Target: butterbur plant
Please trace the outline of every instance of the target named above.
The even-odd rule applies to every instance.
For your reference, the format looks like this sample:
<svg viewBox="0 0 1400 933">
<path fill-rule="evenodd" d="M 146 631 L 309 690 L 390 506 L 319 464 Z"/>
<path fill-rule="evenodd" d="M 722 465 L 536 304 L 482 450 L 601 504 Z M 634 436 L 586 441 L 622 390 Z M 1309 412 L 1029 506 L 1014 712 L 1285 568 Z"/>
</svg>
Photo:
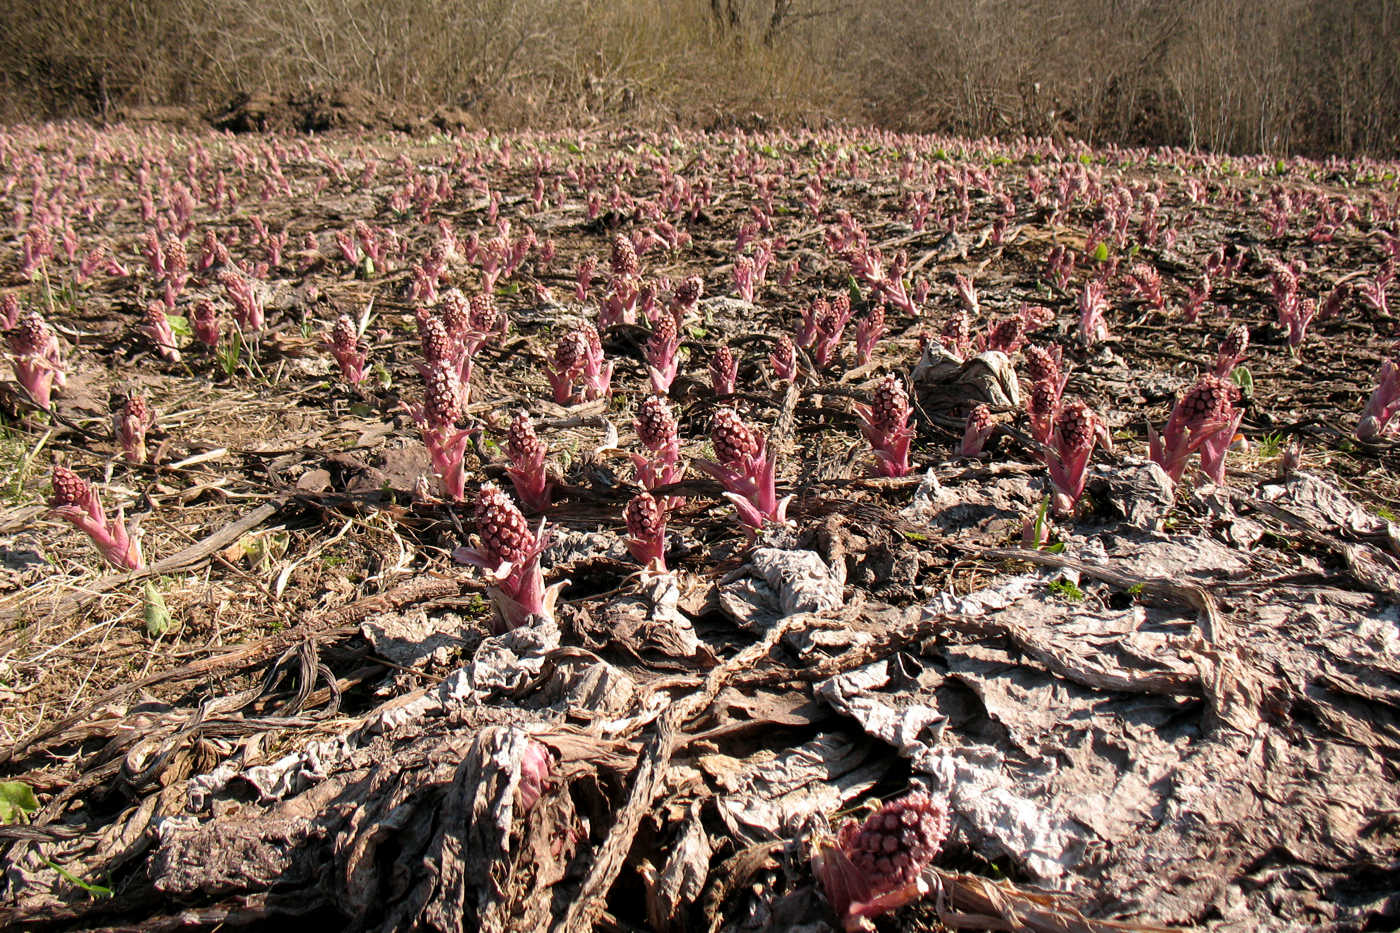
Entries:
<svg viewBox="0 0 1400 933">
<path fill-rule="evenodd" d="M 661 573 L 666 572 L 665 558 L 665 537 L 666 515 L 665 506 L 647 492 L 642 492 L 632 498 L 626 507 L 624 514 L 628 536 L 627 547 L 632 556 L 649 571 Z"/>
<path fill-rule="evenodd" d="M 364 380 L 369 347 L 361 338 L 354 323 L 348 315 L 341 315 L 331 329 L 326 338 L 326 343 L 340 370 L 342 379 L 347 385 L 356 386 Z"/>
<path fill-rule="evenodd" d="M 659 396 L 649 395 L 641 405 L 633 427 L 648 454 L 631 454 L 639 484 L 650 492 L 660 486 L 680 482 L 686 470 L 680 460 L 678 424 L 667 402 Z M 680 501 L 678 497 L 671 497 L 661 505 L 665 508 L 671 508 Z"/>
<path fill-rule="evenodd" d="M 891 372 L 881 381 L 869 406 L 857 404 L 855 408 L 862 422 L 862 432 L 876 454 L 876 475 L 888 477 L 902 477 L 910 472 L 909 451 L 914 432 L 907 424 L 911 412 L 907 394 L 899 377 Z"/>
<path fill-rule="evenodd" d="M 170 362 L 180 362 L 181 356 L 168 317 L 165 306 L 157 301 L 148 305 L 140 330 L 155 344 L 159 356 Z"/>
<path fill-rule="evenodd" d="M 50 407 L 53 386 L 62 387 L 66 381 L 62 367 L 60 346 L 56 335 L 37 311 L 30 311 L 6 334 L 16 377 L 34 402 L 45 410 Z"/>
<path fill-rule="evenodd" d="M 715 415 L 711 436 L 718 462 L 697 459 L 695 464 L 725 487 L 724 497 L 733 503 L 747 534 L 750 538 L 767 523 L 785 524 L 786 510 L 792 496 L 778 498 L 775 485 L 776 465 L 767 452 L 766 438 L 751 429 L 732 408 L 721 408 Z"/>
<path fill-rule="evenodd" d="M 877 303 L 868 314 L 856 322 L 855 337 L 858 364 L 862 366 L 869 363 L 875 347 L 885 332 L 885 307 L 883 303 Z"/>
<path fill-rule="evenodd" d="M 61 465 L 54 465 L 52 477 L 53 496 L 49 504 L 54 513 L 88 535 L 106 560 L 115 567 L 128 570 L 140 570 L 144 564 L 135 527 L 126 523 L 120 508 L 114 521 L 109 521 L 95 489 L 71 470 Z"/>
<path fill-rule="evenodd" d="M 1105 317 L 1107 306 L 1104 296 L 1104 287 L 1100 281 L 1091 281 L 1086 283 L 1078 298 L 1079 322 L 1079 337 L 1082 344 L 1087 346 L 1109 339 L 1109 333 Z"/>
<path fill-rule="evenodd" d="M 133 393 L 127 395 L 122 404 L 113 416 L 114 436 L 128 463 L 135 464 L 145 463 L 147 458 L 146 435 L 155 422 L 155 415 L 144 395 Z"/>
<path fill-rule="evenodd" d="M 1103 423 L 1087 404 L 1076 398 L 1063 403 L 1054 425 L 1046 453 L 1046 461 L 1054 491 L 1052 499 L 1056 514 L 1070 515 L 1082 496 L 1087 478 L 1087 470 L 1096 442 L 1106 433 Z"/>
<path fill-rule="evenodd" d="M 1218 378 L 1225 379 L 1243 359 L 1248 349 L 1249 337 L 1248 328 L 1243 323 L 1233 326 L 1222 341 L 1218 349 L 1213 374 Z"/>
<path fill-rule="evenodd" d="M 583 363 L 580 375 L 585 399 L 590 401 L 611 396 L 611 380 L 614 370 L 614 364 L 606 359 L 600 336 L 596 328 L 590 323 L 584 323 L 579 327 L 584 339 Z"/>
<path fill-rule="evenodd" d="M 1400 434 L 1400 365 L 1395 359 L 1386 359 L 1379 370 L 1378 382 L 1369 399 L 1356 431 L 1359 440 L 1369 440 L 1389 434 Z"/>
<path fill-rule="evenodd" d="M 708 367 L 713 391 L 717 396 L 726 396 L 735 393 L 738 371 L 738 363 L 728 345 L 720 345 L 712 356 Z"/>
<path fill-rule="evenodd" d="M 1149 423 L 1148 429 L 1150 458 L 1161 467 L 1171 480 L 1179 482 L 1191 453 L 1200 450 L 1202 470 L 1218 485 L 1224 482 L 1225 455 L 1244 413 L 1233 405 L 1239 391 L 1231 382 L 1214 375 L 1205 375 L 1174 405 L 1164 432 L 1160 436 Z"/>
<path fill-rule="evenodd" d="M 217 311 L 212 301 L 206 298 L 201 298 L 196 303 L 191 316 L 191 328 L 197 340 L 209 348 L 214 348 L 218 346 L 222 335 L 222 328 Z"/>
<path fill-rule="evenodd" d="M 480 547 L 458 547 L 454 552 L 455 559 L 478 567 L 485 571 L 494 584 L 488 591 L 497 611 L 491 626 L 494 635 L 530 624 L 535 618 L 552 622 L 559 593 L 566 584 L 563 580 L 546 588 L 539 558 L 549 541 L 543 518 L 532 533 L 523 515 L 505 492 L 490 482 L 481 485 L 476 498 L 474 515 Z"/>
<path fill-rule="evenodd" d="M 833 359 L 838 351 L 844 330 L 851 318 L 852 312 L 849 297 L 841 294 L 829 306 L 821 310 L 815 321 L 815 341 L 813 345 L 813 359 L 817 369 L 825 369 Z"/>
<path fill-rule="evenodd" d="M 547 374 L 552 390 L 553 400 L 558 404 L 568 404 L 575 400 L 575 392 L 574 385 L 582 375 L 590 347 L 587 336 L 580 328 L 566 333 L 559 339 Z"/>
<path fill-rule="evenodd" d="M 456 373 L 448 364 L 442 363 L 430 368 L 425 375 L 426 384 L 424 402 L 410 411 L 418 425 L 443 492 L 456 502 L 465 499 L 465 457 L 470 438 L 470 431 L 457 429 L 456 421 L 460 414 L 460 399 Z"/>
<path fill-rule="evenodd" d="M 507 450 L 509 461 L 507 472 L 511 479 L 518 497 L 527 510 L 538 512 L 546 511 L 550 504 L 551 484 L 548 477 L 546 465 L 547 449 L 536 433 L 533 423 L 528 414 L 522 411 L 514 417 L 508 431 Z"/>
<path fill-rule="evenodd" d="M 926 792 L 917 791 L 885 804 L 863 822 L 849 821 L 839 829 L 835 839 L 819 844 L 812 858 L 813 869 L 829 903 L 848 933 L 875 930 L 872 919 L 923 898 L 930 890 L 922 875 L 940 851 L 949 828 L 946 804 L 933 800 Z"/>
<path fill-rule="evenodd" d="M 653 331 L 646 345 L 646 361 L 652 392 L 666 395 L 677 374 L 679 362 L 677 355 L 680 344 L 679 336 L 675 318 L 668 313 L 663 313 L 658 318 Z"/>
<path fill-rule="evenodd" d="M 989 408 L 985 404 L 977 406 L 969 413 L 959 451 L 959 456 L 971 458 L 980 457 L 994 427 Z"/>
<path fill-rule="evenodd" d="M 796 380 L 798 370 L 796 348 L 792 339 L 785 334 L 778 336 L 776 347 L 770 354 L 768 358 L 776 379 L 782 382 L 792 382 Z"/>
</svg>

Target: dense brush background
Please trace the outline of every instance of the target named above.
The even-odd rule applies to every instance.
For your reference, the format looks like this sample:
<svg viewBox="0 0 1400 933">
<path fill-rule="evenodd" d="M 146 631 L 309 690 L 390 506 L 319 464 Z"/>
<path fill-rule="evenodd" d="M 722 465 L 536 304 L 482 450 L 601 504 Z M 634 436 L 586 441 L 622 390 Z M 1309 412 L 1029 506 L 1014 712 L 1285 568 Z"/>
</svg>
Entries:
<svg viewBox="0 0 1400 933">
<path fill-rule="evenodd" d="M 118 116 L 130 108 L 169 104 L 207 113 L 237 92 L 273 92 L 352 87 L 407 109 L 450 105 L 494 126 L 618 123 L 711 126 L 840 121 L 908 130 L 990 134 L 1065 134 L 1098 141 L 1187 145 L 1217 150 L 1394 155 L 1400 141 L 1400 0 L 395 0 L 68 0 L 12 0 L 0 36 L 0 116 L 12 120 L 71 115 Z"/>
</svg>

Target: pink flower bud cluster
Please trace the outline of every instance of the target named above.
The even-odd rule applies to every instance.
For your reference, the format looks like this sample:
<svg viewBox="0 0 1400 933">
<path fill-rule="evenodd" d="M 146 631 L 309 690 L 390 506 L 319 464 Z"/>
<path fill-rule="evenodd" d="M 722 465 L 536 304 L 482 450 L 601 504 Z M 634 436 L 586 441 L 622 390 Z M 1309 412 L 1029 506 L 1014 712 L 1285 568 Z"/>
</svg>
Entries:
<svg viewBox="0 0 1400 933">
<path fill-rule="evenodd" d="M 559 404 L 572 404 L 582 401 L 608 397 L 611 393 L 611 380 L 614 369 L 613 363 L 606 360 L 600 337 L 595 327 L 587 322 L 560 336 L 547 375 L 552 389 L 554 401 Z M 581 384 L 581 392 L 574 387 L 576 383 Z"/>
<path fill-rule="evenodd" d="M 869 363 L 875 347 L 885 332 L 885 305 L 881 302 L 875 304 L 871 310 L 857 322 L 855 334 L 857 361 L 859 365 L 863 366 Z"/>
<path fill-rule="evenodd" d="M 118 445 L 128 463 L 135 464 L 145 463 L 147 458 L 146 437 L 149 430 L 155 424 L 155 415 L 144 395 L 133 393 L 127 395 L 119 409 L 113 416 L 114 435 Z"/>
<path fill-rule="evenodd" d="M 418 425 L 443 492 L 454 501 L 462 501 L 465 497 L 465 459 L 471 431 L 457 428 L 456 424 L 461 414 L 461 394 L 455 369 L 448 362 L 440 361 L 425 368 L 425 400 L 420 404 L 411 408 L 410 412 Z"/>
<path fill-rule="evenodd" d="M 342 379 L 347 385 L 356 386 L 365 379 L 365 366 L 368 355 L 368 344 L 360 338 L 354 323 L 348 315 L 341 315 L 332 327 L 325 340 L 327 346 L 339 366 Z"/>
<path fill-rule="evenodd" d="M 1061 371 L 1062 353 L 1058 345 L 1054 344 L 1048 349 L 1032 344 L 1025 347 L 1024 358 L 1027 375 L 1031 384 L 1031 389 L 1026 398 L 1027 413 L 1031 424 L 1031 432 L 1036 441 L 1042 444 L 1049 444 L 1054 423 L 1059 414 L 1061 398 L 1067 382 L 1067 375 Z"/>
<path fill-rule="evenodd" d="M 528 414 L 522 411 L 515 416 L 509 428 L 506 448 L 509 460 L 507 472 L 511 479 L 518 497 L 527 510 L 537 512 L 546 511 L 550 505 L 552 484 L 549 479 L 546 465 L 547 449 L 536 433 L 534 425 Z"/>
<path fill-rule="evenodd" d="M 524 517 L 506 494 L 492 483 L 485 483 L 478 490 L 474 513 L 480 547 L 458 547 L 453 557 L 460 562 L 472 564 L 486 571 L 495 585 L 489 591 L 497 610 L 491 630 L 497 634 L 528 624 L 534 619 L 552 620 L 559 592 L 566 585 L 562 581 L 546 588 L 539 558 L 549 541 L 542 518 L 533 534 Z"/>
<path fill-rule="evenodd" d="M 155 344 L 157 351 L 162 358 L 170 362 L 180 362 L 181 356 L 164 305 L 158 302 L 153 302 L 147 307 L 142 324 L 139 329 Z"/>
<path fill-rule="evenodd" d="M 675 318 L 668 312 L 658 316 L 654 328 L 646 346 L 646 362 L 652 392 L 661 395 L 667 394 L 678 372 L 679 361 L 677 355 L 680 345 L 679 333 Z"/>
<path fill-rule="evenodd" d="M 1393 358 L 1384 360 L 1379 371 L 1378 380 L 1357 427 L 1357 437 L 1362 440 L 1369 440 L 1387 435 L 1400 435 L 1400 362 Z"/>
<path fill-rule="evenodd" d="M 862 823 L 849 822 L 840 829 L 834 842 L 822 845 L 813 856 L 813 868 L 828 901 L 847 932 L 874 930 L 872 919 L 922 898 L 930 890 L 922 876 L 939 852 L 949 829 L 946 805 L 935 801 L 925 792 L 917 791 L 885 804 Z"/>
<path fill-rule="evenodd" d="M 722 408 L 715 415 L 711 436 L 718 462 L 696 459 L 696 465 L 722 484 L 726 491 L 724 495 L 735 507 L 747 535 L 751 537 L 767 523 L 786 523 L 786 510 L 792 496 L 778 498 L 776 491 L 776 465 L 767 452 L 766 438 L 752 430 L 732 408 Z"/>
<path fill-rule="evenodd" d="M 988 407 L 984 404 L 977 406 L 970 412 L 966 422 L 963 436 L 958 453 L 962 457 L 975 458 L 980 456 L 995 426 Z"/>
<path fill-rule="evenodd" d="M 638 483 L 649 492 L 659 487 L 679 482 L 684 476 L 685 468 L 680 459 L 678 424 L 667 402 L 660 396 L 650 395 L 641 404 L 633 427 L 647 454 L 632 453 L 631 458 L 635 468 Z M 670 497 L 661 503 L 664 510 L 672 508 L 680 503 L 680 497 Z"/>
<path fill-rule="evenodd" d="M 787 334 L 780 334 L 777 340 L 776 346 L 769 356 L 769 363 L 777 380 L 781 382 L 794 382 L 797 377 L 798 369 L 796 348 L 792 339 Z"/>
<path fill-rule="evenodd" d="M 665 533 L 667 513 L 666 506 L 647 492 L 641 492 L 632 498 L 626 507 L 624 515 L 628 535 L 627 548 L 637 561 L 649 570 L 662 573 L 666 572 L 665 557 Z"/>
<path fill-rule="evenodd" d="M 16 377 L 34 402 L 45 410 L 50 407 L 53 386 L 63 387 L 67 381 L 62 365 L 61 352 L 57 336 L 37 311 L 30 310 L 6 335 Z"/>
<path fill-rule="evenodd" d="M 1087 471 L 1094 447 L 1099 439 L 1107 437 L 1106 427 L 1100 418 L 1082 400 L 1072 399 L 1063 403 L 1056 419 L 1045 456 L 1054 492 L 1052 499 L 1056 513 L 1063 515 L 1071 514 L 1083 493 L 1087 478 Z"/>
<path fill-rule="evenodd" d="M 721 396 L 731 395 L 735 392 L 738 375 L 738 361 L 730 348 L 726 345 L 720 345 L 712 356 L 708 367 L 712 389 L 716 395 Z"/>
<path fill-rule="evenodd" d="M 1237 367 L 1247 353 L 1249 341 L 1249 331 L 1245 324 L 1241 323 L 1233 326 L 1219 345 L 1213 373 L 1216 377 L 1224 379 Z"/>
<path fill-rule="evenodd" d="M 1176 402 L 1162 436 L 1149 425 L 1149 453 L 1152 460 L 1160 466 L 1174 482 L 1180 480 L 1191 453 L 1200 450 L 1202 469 L 1214 483 L 1224 483 L 1226 453 L 1243 416 L 1243 410 L 1235 406 L 1238 390 L 1232 383 L 1215 375 L 1205 375 Z"/>
<path fill-rule="evenodd" d="M 862 432 L 876 456 L 876 475 L 888 477 L 906 476 L 910 472 L 909 451 L 914 432 L 907 423 L 911 413 L 907 393 L 900 378 L 891 372 L 877 386 L 870 406 L 856 404 L 855 409 L 862 422 Z"/>
<path fill-rule="evenodd" d="M 108 521 L 96 490 L 66 467 L 55 465 L 52 474 L 53 496 L 49 504 L 52 511 L 88 535 L 108 562 L 119 569 L 138 570 L 144 565 L 139 543 L 134 527 L 126 525 L 120 508 L 115 521 Z"/>
</svg>

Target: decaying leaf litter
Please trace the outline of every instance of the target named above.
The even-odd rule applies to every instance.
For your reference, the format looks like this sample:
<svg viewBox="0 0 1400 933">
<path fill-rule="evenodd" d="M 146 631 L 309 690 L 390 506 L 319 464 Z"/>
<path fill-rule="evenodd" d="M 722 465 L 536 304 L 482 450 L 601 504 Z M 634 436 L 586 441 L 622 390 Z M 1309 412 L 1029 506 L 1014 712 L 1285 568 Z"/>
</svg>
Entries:
<svg viewBox="0 0 1400 933">
<path fill-rule="evenodd" d="M 246 137 L 68 126 L 8 129 L 0 140 L 9 223 L 2 289 L 55 328 L 68 376 L 44 414 L 17 382 L 6 385 L 3 638 L 4 777 L 34 790 L 36 806 L 6 825 L 5 924 L 30 928 L 169 928 L 315 919 L 354 929 L 839 929 L 810 859 L 831 830 L 915 786 L 946 802 L 952 829 L 921 900 L 877 921 L 881 929 L 1387 929 L 1396 923 L 1400 494 L 1393 434 L 1358 441 L 1354 431 L 1398 335 L 1385 306 L 1398 234 L 1394 163 L 1222 158 L 1172 152 L 852 133 Z M 560 339 L 617 295 L 607 277 L 617 235 L 627 237 L 656 296 L 699 274 L 704 294 L 681 322 L 679 372 L 669 389 L 684 458 L 712 458 L 710 424 L 729 405 L 764 435 L 788 515 L 749 540 L 718 484 L 696 468 L 670 485 L 664 573 L 645 572 L 629 553 L 622 509 L 638 490 L 632 461 L 654 327 L 644 316 L 598 329 L 613 372 L 610 397 L 555 404 L 547 374 Z M 554 471 L 544 578 L 565 581 L 555 617 L 494 635 L 487 578 L 450 556 L 476 538 L 470 496 L 484 477 L 508 489 L 505 429 L 520 408 L 531 414 Z M 477 351 L 466 408 L 468 501 L 444 501 L 410 409 L 423 399 L 417 312 L 433 287 L 479 293 L 488 280 L 510 332 Z M 169 284 L 151 265 L 147 232 L 180 238 L 194 260 L 210 231 L 261 299 L 267 323 L 254 340 L 207 349 L 182 331 L 175 363 L 143 321 Z M 1234 323 L 1248 325 L 1240 432 L 1220 486 L 1190 467 L 1178 485 L 1147 459 L 1147 425 L 1162 426 Z M 1073 516 L 1052 515 L 1044 453 L 1027 418 L 1024 338 L 1061 349 L 1069 386 L 1105 428 Z M 54 459 L 140 519 L 145 569 L 109 574 L 88 542 L 43 507 Z M 915 416 L 909 475 L 879 478 L 859 413 L 890 372 L 908 379 Z M 799 348 L 791 384 L 774 375 L 774 359 L 816 301 L 847 295 L 855 318 L 818 369 L 819 343 Z M 138 388 L 157 414 L 148 464 L 126 464 L 114 443 L 110 410 Z M 322 337 L 342 313 L 365 325 L 367 380 L 347 387 Z M 182 282 L 171 313 L 190 322 L 202 297 L 230 312 L 216 264 Z M 996 425 L 980 459 L 956 456 L 969 410 L 986 402 Z M 717 399 L 706 366 L 726 343 L 739 363 L 735 392 Z M 886 326 L 861 364 L 851 335 L 879 301 Z M 960 309 L 974 339 L 1013 340 L 1006 355 L 957 346 Z M 1107 285 L 1103 331 L 1079 307 L 1091 281 Z M 502 275 L 488 243 L 523 241 L 523 262 Z M 853 228 L 869 238 L 860 269 L 848 253 Z M 579 301 L 576 270 L 587 256 L 597 263 Z"/>
</svg>

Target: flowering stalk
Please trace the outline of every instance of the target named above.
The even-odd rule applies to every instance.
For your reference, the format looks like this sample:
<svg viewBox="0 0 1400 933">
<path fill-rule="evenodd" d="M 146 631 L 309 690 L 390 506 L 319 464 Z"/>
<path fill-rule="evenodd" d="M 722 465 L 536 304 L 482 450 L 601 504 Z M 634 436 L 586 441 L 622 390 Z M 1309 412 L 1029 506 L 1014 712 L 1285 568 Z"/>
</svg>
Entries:
<svg viewBox="0 0 1400 933">
<path fill-rule="evenodd" d="M 532 534 L 524 517 L 507 495 L 491 482 L 480 486 L 475 505 L 475 519 L 481 547 L 459 547 L 454 552 L 454 559 L 482 568 L 495 584 L 489 590 L 497 612 L 491 627 L 495 635 L 526 625 L 536 618 L 552 621 L 559 593 L 566 584 L 563 580 L 546 588 L 540 564 L 540 556 L 549 541 L 543 518 Z"/>
<path fill-rule="evenodd" d="M 1400 384 L 1400 363 L 1393 359 L 1387 359 L 1382 364 L 1377 385 L 1370 397 L 1357 428 L 1357 437 L 1362 440 L 1368 440 L 1388 434 L 1400 433 Z"/>
<path fill-rule="evenodd" d="M 614 364 L 606 359 L 600 336 L 596 328 L 590 323 L 586 322 L 579 327 L 584 337 L 585 346 L 582 369 L 580 375 L 583 387 L 585 400 L 591 401 L 597 399 L 611 397 L 611 380 L 614 370 Z"/>
<path fill-rule="evenodd" d="M 352 386 L 357 385 L 365 379 L 365 366 L 368 354 L 368 345 L 361 339 L 349 315 L 341 315 L 333 326 L 326 338 L 326 344 L 339 366 L 343 381 Z"/>
<path fill-rule="evenodd" d="M 557 343 L 550 369 L 547 374 L 552 390 L 554 401 L 558 404 L 571 404 L 575 399 L 574 384 L 582 375 L 590 348 L 588 338 L 581 329 L 575 329 L 563 335 Z"/>
<path fill-rule="evenodd" d="M 146 462 L 146 437 L 148 430 L 154 425 L 155 416 L 144 396 L 136 393 L 129 393 L 113 418 L 114 436 L 128 463 L 139 464 Z"/>
<path fill-rule="evenodd" d="M 639 484 L 650 492 L 661 486 L 678 482 L 684 477 L 685 467 L 680 462 L 678 425 L 669 406 L 661 396 L 651 395 L 643 401 L 633 426 L 643 446 L 649 452 L 649 456 L 636 453 L 631 454 Z M 680 497 L 670 497 L 662 506 L 668 510 L 681 502 Z"/>
<path fill-rule="evenodd" d="M 1103 423 L 1084 402 L 1074 399 L 1063 404 L 1055 423 L 1046 454 L 1046 461 L 1054 491 L 1053 501 L 1056 514 L 1070 515 L 1082 495 L 1087 478 L 1087 469 L 1095 444 L 1106 433 Z"/>
<path fill-rule="evenodd" d="M 755 264 L 752 258 L 741 255 L 736 258 L 733 265 L 733 273 L 737 294 L 744 301 L 750 303 L 754 302 L 754 292 L 756 276 Z"/>
<path fill-rule="evenodd" d="M 222 330 L 217 311 L 212 301 L 206 298 L 201 298 L 196 303 L 191 318 L 191 326 L 195 336 L 201 343 L 211 348 L 217 347 L 222 335 Z"/>
<path fill-rule="evenodd" d="M 1174 482 L 1179 481 L 1191 453 L 1198 450 L 1202 451 L 1202 467 L 1216 483 L 1223 483 L 1225 453 L 1244 412 L 1233 405 L 1238 391 L 1233 384 L 1215 375 L 1205 375 L 1174 406 L 1163 434 L 1159 436 L 1149 423 L 1148 429 L 1150 458 L 1161 467 Z"/>
<path fill-rule="evenodd" d="M 170 362 L 179 362 L 181 357 L 165 308 L 160 302 L 152 302 L 147 308 L 141 330 L 156 345 L 157 351 L 162 358 Z"/>
<path fill-rule="evenodd" d="M 818 369 L 825 369 L 839 349 L 839 344 L 845 328 L 852 315 L 849 296 L 841 295 L 820 312 L 815 322 L 816 338 L 813 350 L 814 363 Z"/>
<path fill-rule="evenodd" d="M 264 327 L 265 317 L 262 300 L 252 284 L 247 278 L 232 270 L 226 270 L 220 273 L 219 278 L 228 298 L 233 305 L 235 318 L 240 328 L 246 333 L 256 333 Z"/>
<path fill-rule="evenodd" d="M 874 348 L 885 332 L 885 307 L 883 303 L 877 303 L 866 316 L 859 321 L 856 326 L 855 336 L 858 364 L 863 366 L 870 362 Z"/>
<path fill-rule="evenodd" d="M 49 504 L 51 510 L 88 535 L 108 562 L 119 569 L 138 570 L 144 566 L 137 534 L 133 525 L 129 526 L 124 522 L 124 516 L 120 508 L 115 521 L 109 522 L 95 489 L 71 470 L 60 465 L 55 465 L 52 476 L 53 496 Z"/>
<path fill-rule="evenodd" d="M 1219 346 L 1213 373 L 1218 378 L 1224 379 L 1237 367 L 1244 357 L 1248 349 L 1249 335 L 1247 326 L 1242 323 L 1231 328 Z"/>
<path fill-rule="evenodd" d="M 797 361 L 796 348 L 791 338 L 782 333 L 778 338 L 776 347 L 769 356 L 769 362 L 773 369 L 775 377 L 780 381 L 791 382 L 795 381 L 797 377 Z"/>
<path fill-rule="evenodd" d="M 725 396 L 733 394 L 736 388 L 738 369 L 738 363 L 733 353 L 727 345 L 721 345 L 715 352 L 711 359 L 708 367 L 713 391 L 717 396 Z"/>
<path fill-rule="evenodd" d="M 673 288 L 671 302 L 671 312 L 679 320 L 683 320 L 686 315 L 695 311 L 704 290 L 704 279 L 697 275 L 687 277 Z"/>
<path fill-rule="evenodd" d="M 584 303 L 587 299 L 588 292 L 593 273 L 597 265 L 597 257 L 589 255 L 580 259 L 576 269 L 576 285 L 575 298 L 580 303 Z"/>
<path fill-rule="evenodd" d="M 981 457 L 986 442 L 995 428 L 987 405 L 983 404 L 976 407 L 969 413 L 959 451 L 959 456 L 971 458 Z"/>
<path fill-rule="evenodd" d="M 659 316 L 646 347 L 647 370 L 649 375 L 652 391 L 657 394 L 667 394 L 677 374 L 679 362 L 677 355 L 680 343 L 676 321 L 668 312 Z"/>
<path fill-rule="evenodd" d="M 46 410 L 50 407 L 52 390 L 55 384 L 62 387 L 66 380 L 61 364 L 61 354 L 58 338 L 37 311 L 30 310 L 7 335 L 12 361 L 17 378 L 35 403 Z"/>
<path fill-rule="evenodd" d="M 925 792 L 917 791 L 885 804 L 861 824 L 851 821 L 842 826 L 833 843 L 822 844 L 813 857 L 813 868 L 828 901 L 848 933 L 875 930 L 871 919 L 923 898 L 930 891 L 922 875 L 939 851 L 949 828 L 946 805 L 937 803 Z"/>
<path fill-rule="evenodd" d="M 711 437 L 719 463 L 697 458 L 695 464 L 725 487 L 724 497 L 732 501 L 750 539 L 766 523 L 786 523 L 786 510 L 792 496 L 777 498 L 775 482 L 776 464 L 768 455 L 765 438 L 748 427 L 732 408 L 723 408 L 716 413 Z"/>
<path fill-rule="evenodd" d="M 632 556 L 648 570 L 660 573 L 666 573 L 665 556 L 666 507 L 646 491 L 631 498 L 624 513 L 628 536 L 627 547 Z"/>
<path fill-rule="evenodd" d="M 887 375 L 877 388 L 871 406 L 856 404 L 855 409 L 862 422 L 862 432 L 876 455 L 877 476 L 900 477 L 910 473 L 909 450 L 914 431 L 908 426 L 910 410 L 907 393 L 898 377 L 892 373 Z"/>
<path fill-rule="evenodd" d="M 528 414 L 522 411 L 517 414 L 510 425 L 507 442 L 507 452 L 510 460 L 507 470 L 518 497 L 528 511 L 542 512 L 549 508 L 551 487 L 546 468 L 547 448 L 537 435 L 533 424 Z"/>
<path fill-rule="evenodd" d="M 966 359 L 971 347 L 971 321 L 967 311 L 959 310 L 950 314 L 945 321 L 940 334 L 939 340 L 943 347 L 960 360 Z"/>
<path fill-rule="evenodd" d="M 1078 298 L 1079 320 L 1079 335 L 1081 343 L 1087 346 L 1108 339 L 1110 335 L 1106 324 L 1105 315 L 1107 304 L 1104 298 L 1104 287 L 1100 281 L 1088 281 L 1085 285 Z"/>
<path fill-rule="evenodd" d="M 456 429 L 456 421 L 460 414 L 460 395 L 455 372 L 450 366 L 440 363 L 431 367 L 425 375 L 426 385 L 423 404 L 412 409 L 411 413 L 418 425 L 435 472 L 439 479 L 443 492 L 454 501 L 462 501 L 465 497 L 465 456 L 470 437 L 470 431 Z"/>
</svg>

